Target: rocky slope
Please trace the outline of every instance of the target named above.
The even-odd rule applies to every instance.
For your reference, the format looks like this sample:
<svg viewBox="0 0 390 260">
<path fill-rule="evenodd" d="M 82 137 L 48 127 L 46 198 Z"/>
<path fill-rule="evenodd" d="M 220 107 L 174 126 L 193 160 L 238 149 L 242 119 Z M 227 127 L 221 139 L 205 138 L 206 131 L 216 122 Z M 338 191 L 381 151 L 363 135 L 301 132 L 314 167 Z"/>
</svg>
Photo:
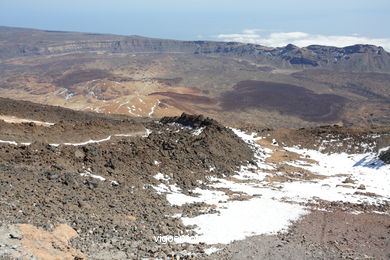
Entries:
<svg viewBox="0 0 390 260">
<path fill-rule="evenodd" d="M 94 259 L 136 259 L 138 255 L 152 256 L 156 253 L 171 256 L 173 251 L 184 250 L 166 245 L 156 246 L 153 238 L 158 235 L 191 232 L 176 219 L 164 216 L 173 215 L 178 209 L 168 205 L 164 196 L 157 194 L 153 187 L 160 183 L 154 176 L 160 172 L 170 172 L 170 177 L 178 187 L 188 191 L 206 181 L 209 176 L 223 176 L 231 174 L 244 162 L 253 160 L 253 153 L 246 144 L 230 130 L 211 119 L 186 115 L 176 118 L 164 118 L 159 122 L 108 117 L 102 117 L 98 114 L 77 112 L 59 108 L 52 108 L 45 106 L 35 115 L 35 119 L 52 120 L 56 124 L 48 127 L 29 123 L 21 124 L 1 121 L 0 146 L 1 201 L 0 228 L 0 255 L 16 256 L 20 254 L 35 256 L 39 259 L 48 259 L 59 256 L 84 259 L 85 255 Z M 14 102 L 13 106 L 17 107 L 19 116 L 30 116 L 31 107 L 40 107 L 28 102 Z M 82 251 L 68 249 L 68 238 L 79 237 L 71 244 Z M 6 101 L 10 104 L 1 108 L 3 114 L 10 114 L 11 100 Z M 59 223 L 67 224 L 59 229 L 64 231 L 51 231 Z M 4 140 L 16 140 L 15 145 Z M 9 242 L 9 232 L 15 239 Z M 13 226 L 20 223 L 28 223 L 28 225 Z M 49 245 L 44 246 L 43 236 Z M 34 233 L 41 234 L 39 238 L 34 237 Z M 78 143 L 90 139 L 89 143 Z M 198 205 L 188 211 L 197 210 Z M 9 243 L 15 243 L 13 247 L 8 247 Z M 56 243 L 53 249 L 49 243 Z M 106 139 L 107 135 L 112 136 L 110 140 Z M 70 236 L 64 235 L 65 230 Z M 216 169 L 210 173 L 210 168 Z M 86 236 L 79 236 L 82 232 Z"/>
<path fill-rule="evenodd" d="M 240 259 L 247 256 L 279 259 L 286 256 L 335 259 L 368 257 L 383 258 L 388 257 L 389 195 L 387 187 L 389 165 L 385 164 L 390 143 L 390 127 L 363 128 L 331 126 L 296 130 L 286 129 L 272 130 L 254 126 L 243 131 L 225 126 L 210 118 L 186 114 L 157 120 L 83 112 L 7 99 L 2 99 L 0 115 L 8 121 L 0 121 L 0 259 L 11 259 L 24 256 L 28 259 L 53 259 L 60 256 L 66 259 L 141 259 L 146 258 L 207 259 Z"/>
</svg>

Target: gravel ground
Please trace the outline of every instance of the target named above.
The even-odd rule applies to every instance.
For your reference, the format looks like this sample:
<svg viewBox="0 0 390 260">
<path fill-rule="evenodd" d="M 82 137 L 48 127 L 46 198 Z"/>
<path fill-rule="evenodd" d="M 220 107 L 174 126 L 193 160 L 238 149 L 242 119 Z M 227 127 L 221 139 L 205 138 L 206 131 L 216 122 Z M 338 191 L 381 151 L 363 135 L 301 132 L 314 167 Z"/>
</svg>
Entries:
<svg viewBox="0 0 390 260">
<path fill-rule="evenodd" d="M 223 250 L 213 254 L 208 259 L 390 259 L 390 219 L 388 215 L 380 214 L 360 214 L 356 215 L 341 211 L 336 208 L 330 211 L 314 211 L 297 222 L 292 225 L 287 232 L 278 234 L 273 236 L 256 236 L 240 241 L 236 241 Z"/>
</svg>

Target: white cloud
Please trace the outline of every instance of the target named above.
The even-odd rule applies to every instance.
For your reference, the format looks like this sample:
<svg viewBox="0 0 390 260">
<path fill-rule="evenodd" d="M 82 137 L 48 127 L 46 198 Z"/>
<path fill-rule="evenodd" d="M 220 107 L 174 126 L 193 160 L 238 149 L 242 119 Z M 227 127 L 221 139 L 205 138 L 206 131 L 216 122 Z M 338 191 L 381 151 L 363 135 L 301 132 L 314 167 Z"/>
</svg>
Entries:
<svg viewBox="0 0 390 260">
<path fill-rule="evenodd" d="M 318 34 L 310 34 L 303 32 L 289 32 L 267 33 L 263 30 L 259 29 L 244 29 L 241 33 L 229 34 L 220 34 L 216 36 L 219 40 L 258 44 L 271 47 L 281 47 L 291 43 L 300 47 L 305 47 L 309 45 L 322 45 L 342 47 L 358 44 L 369 44 L 381 46 L 388 51 L 390 51 L 390 38 L 371 38 L 362 36 L 355 34 L 348 36 L 324 35 Z"/>
</svg>

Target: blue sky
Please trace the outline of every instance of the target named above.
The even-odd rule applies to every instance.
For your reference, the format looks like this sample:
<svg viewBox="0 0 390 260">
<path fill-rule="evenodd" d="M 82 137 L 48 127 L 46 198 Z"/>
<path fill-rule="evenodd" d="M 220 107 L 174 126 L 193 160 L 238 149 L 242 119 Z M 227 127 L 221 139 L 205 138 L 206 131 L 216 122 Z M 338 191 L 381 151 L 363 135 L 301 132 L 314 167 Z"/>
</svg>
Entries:
<svg viewBox="0 0 390 260">
<path fill-rule="evenodd" d="M 276 37 L 273 33 L 290 33 L 300 32 L 306 34 L 306 40 L 310 39 L 319 41 L 325 36 L 337 41 L 337 37 L 353 37 L 348 40 L 365 41 L 375 39 L 380 41 L 390 39 L 390 31 L 387 27 L 390 23 L 390 0 L 384 0 L 274 0 L 270 1 L 250 0 L 147 0 L 142 1 L 120 0 L 23 0 L 0 0 L 0 25 L 56 30 L 95 32 L 130 35 L 135 34 L 144 36 L 188 40 L 236 40 L 277 45 L 277 37 L 292 41 L 297 38 L 292 34 L 286 36 L 294 36 L 291 40 L 283 34 Z M 247 31 L 253 32 L 248 36 Z"/>
</svg>

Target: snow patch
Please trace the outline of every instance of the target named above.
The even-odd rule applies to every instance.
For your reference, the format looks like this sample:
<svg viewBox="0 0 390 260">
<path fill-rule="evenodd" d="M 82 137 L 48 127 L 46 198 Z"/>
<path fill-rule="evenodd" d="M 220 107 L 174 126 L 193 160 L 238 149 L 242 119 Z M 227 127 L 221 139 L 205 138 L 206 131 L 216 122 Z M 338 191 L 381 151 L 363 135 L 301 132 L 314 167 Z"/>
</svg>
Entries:
<svg viewBox="0 0 390 260">
<path fill-rule="evenodd" d="M 330 201 L 335 201 L 357 203 L 382 204 L 390 199 L 390 177 L 390 165 L 385 165 L 379 162 L 375 153 L 357 154 L 340 153 L 336 154 L 323 154 L 318 151 L 289 147 L 285 150 L 300 154 L 303 159 L 308 157 L 318 163 L 311 163 L 305 160 L 292 162 L 288 162 L 299 168 L 305 169 L 322 176 L 322 178 L 308 180 L 298 179 L 287 182 L 269 182 L 267 176 L 271 173 L 267 170 L 275 170 L 274 165 L 268 165 L 265 161 L 272 151 L 257 144 L 258 138 L 255 133 L 247 134 L 237 129 L 232 128 L 233 132 L 249 145 L 255 152 L 255 164 L 244 165 L 230 179 L 220 179 L 213 177 L 209 177 L 208 189 L 202 189 L 198 188 L 192 191 L 195 195 L 186 195 L 176 186 L 162 184 L 157 188 L 165 193 L 168 201 L 173 205 L 179 206 L 196 202 L 203 202 L 214 206 L 219 214 L 205 214 L 194 217 L 181 217 L 184 225 L 196 225 L 197 236 L 181 236 L 174 241 L 178 243 L 196 243 L 203 242 L 207 244 L 228 243 L 254 235 L 271 234 L 286 230 L 291 223 L 309 212 L 304 204 L 308 202 L 315 202 L 319 199 Z M 239 201 L 231 201 L 226 193 L 220 190 L 226 190 L 237 194 L 249 196 L 249 200 Z M 346 177 L 351 178 L 357 183 L 349 186 L 342 185 Z M 357 193 L 359 184 L 364 184 L 367 189 L 362 193 Z M 365 196 L 364 192 L 371 192 L 379 195 L 373 197 Z M 273 174 L 284 174 L 273 171 Z"/>
<path fill-rule="evenodd" d="M 161 173 L 158 173 L 153 177 L 158 180 L 169 181 L 170 177 Z"/>
<path fill-rule="evenodd" d="M 238 129 L 232 128 L 230 128 L 236 135 L 249 145 L 254 152 L 255 161 L 256 165 L 249 165 L 243 166 L 241 167 L 241 171 L 247 171 L 251 169 L 265 169 L 270 170 L 274 169 L 274 166 L 266 163 L 265 159 L 269 157 L 272 152 L 272 150 L 261 146 L 257 143 L 257 141 L 262 139 L 262 137 L 254 137 L 258 134 L 254 133 L 248 134 Z"/>
<path fill-rule="evenodd" d="M 80 173 L 80 176 L 85 177 L 89 177 L 97 179 L 101 181 L 105 181 L 107 179 L 103 177 L 98 175 L 95 175 L 91 173 L 91 169 L 89 168 L 88 167 L 85 171 L 85 172 Z"/>
<path fill-rule="evenodd" d="M 160 103 L 160 102 L 158 99 L 157 101 L 151 109 L 151 110 L 148 115 L 150 117 L 154 114 L 155 110 L 158 106 Z"/>
<path fill-rule="evenodd" d="M 105 142 L 111 140 L 112 137 L 129 137 L 134 136 L 136 135 L 128 134 L 115 134 L 99 140 L 91 140 L 93 139 L 84 142 L 78 143 L 62 143 L 62 145 L 80 146 L 89 144 Z M 146 137 L 151 133 L 147 132 L 151 130 L 146 129 L 146 130 L 145 135 L 142 137 Z M 49 145 L 57 147 L 61 144 L 51 144 Z"/>
<path fill-rule="evenodd" d="M 377 158 L 377 153 L 352 154 L 340 153 L 328 154 L 324 154 L 318 151 L 312 150 L 292 148 L 286 148 L 284 149 L 300 154 L 304 157 L 308 155 L 312 159 L 319 163 L 313 164 L 295 165 L 302 168 L 324 176 L 328 176 L 328 178 L 312 183 L 308 182 L 304 184 L 292 183 L 286 184 L 286 186 L 299 185 L 298 189 L 303 189 L 310 190 L 309 186 L 314 188 L 312 196 L 317 196 L 327 200 L 333 200 L 338 199 L 351 202 L 367 201 L 372 202 L 379 199 L 368 198 L 364 196 L 356 196 L 352 194 L 357 190 L 358 184 L 364 184 L 366 189 L 365 192 L 371 192 L 383 197 L 378 201 L 382 201 L 390 198 L 390 166 L 385 164 Z M 352 189 L 348 189 L 339 187 L 335 190 L 330 190 L 329 186 L 333 188 L 341 183 L 347 176 L 351 178 L 356 182 Z M 322 185 L 322 188 L 316 187 L 318 190 L 317 195 L 314 190 L 317 185 Z M 340 174 L 345 175 L 340 177 Z"/>
<path fill-rule="evenodd" d="M 13 116 L 4 116 L 0 115 L 0 120 L 1 120 L 7 123 L 33 123 L 37 125 L 46 126 L 51 126 L 55 124 L 53 123 L 47 122 L 35 120 L 20 118 Z"/>
<path fill-rule="evenodd" d="M 197 129 L 192 132 L 193 137 L 194 136 L 197 136 L 201 134 L 204 130 L 206 127 L 201 127 Z"/>
<path fill-rule="evenodd" d="M 84 142 L 78 143 L 63 143 L 63 145 L 80 146 L 90 144 L 103 142 L 108 141 L 110 140 L 112 136 L 107 136 L 109 137 L 98 140 L 91 140 L 93 139 Z"/>
<path fill-rule="evenodd" d="M 18 144 L 14 141 L 10 141 L 0 140 L 0 143 L 4 143 L 9 144 L 16 145 Z"/>
<path fill-rule="evenodd" d="M 128 110 L 128 113 L 133 115 L 137 117 L 141 117 L 141 115 L 135 113 L 132 111 L 136 109 L 135 108 L 133 104 L 132 107 L 127 106 Z"/>
<path fill-rule="evenodd" d="M 182 124 L 175 122 L 173 123 L 169 123 L 169 125 L 174 126 L 180 127 L 182 129 L 193 130 L 194 128 L 190 126 L 186 126 Z M 166 129 L 169 130 L 169 128 Z"/>
<path fill-rule="evenodd" d="M 205 254 L 210 255 L 219 251 L 223 249 L 212 247 L 209 248 L 207 248 L 204 250 Z"/>
<path fill-rule="evenodd" d="M 143 137 L 146 138 L 144 137 L 149 137 L 149 136 L 152 132 L 152 130 L 148 129 L 146 129 L 146 131 L 145 135 L 141 136 Z"/>
<path fill-rule="evenodd" d="M 203 242 L 207 244 L 215 244 L 219 243 L 226 244 L 230 243 L 236 240 L 244 239 L 249 236 L 264 234 L 274 234 L 286 229 L 291 223 L 291 221 L 297 220 L 302 215 L 307 213 L 302 206 L 285 203 L 269 199 L 257 198 L 245 201 L 232 201 L 225 204 L 224 207 L 219 207 L 220 214 L 206 214 L 198 216 L 194 218 L 182 218 L 184 225 L 197 225 L 196 231 L 199 235 L 194 237 L 186 236 L 181 236 L 177 242 L 182 243 L 196 243 Z"/>
<path fill-rule="evenodd" d="M 66 99 L 64 100 L 68 100 L 74 96 L 75 96 L 75 93 L 71 93 L 67 94 L 64 98 Z"/>
</svg>

